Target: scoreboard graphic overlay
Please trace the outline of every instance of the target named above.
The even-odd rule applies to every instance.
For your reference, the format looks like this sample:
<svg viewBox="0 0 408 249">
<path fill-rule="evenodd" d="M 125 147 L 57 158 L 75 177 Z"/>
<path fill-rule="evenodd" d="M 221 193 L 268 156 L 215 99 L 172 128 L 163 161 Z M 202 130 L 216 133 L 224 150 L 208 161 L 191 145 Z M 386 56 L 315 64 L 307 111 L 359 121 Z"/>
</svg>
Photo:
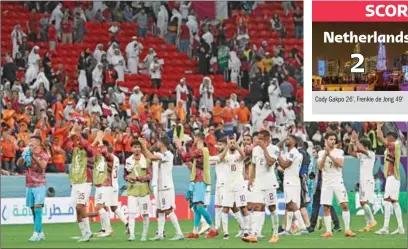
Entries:
<svg viewBox="0 0 408 249">
<path fill-rule="evenodd" d="M 311 93 L 311 105 L 312 118 L 316 115 L 328 115 L 329 119 L 336 119 L 347 117 L 351 120 L 383 120 L 404 121 L 408 120 L 408 1 L 312 1 L 312 76 Z"/>
</svg>

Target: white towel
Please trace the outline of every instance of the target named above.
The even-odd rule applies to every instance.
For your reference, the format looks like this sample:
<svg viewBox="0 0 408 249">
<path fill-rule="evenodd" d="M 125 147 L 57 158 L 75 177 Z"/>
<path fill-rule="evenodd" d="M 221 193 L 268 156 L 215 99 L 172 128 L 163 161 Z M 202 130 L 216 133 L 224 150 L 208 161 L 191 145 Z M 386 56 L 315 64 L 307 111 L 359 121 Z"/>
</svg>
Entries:
<svg viewBox="0 0 408 249">
<path fill-rule="evenodd" d="M 126 159 L 126 163 L 125 168 L 128 172 L 132 172 L 136 163 L 136 161 L 133 157 L 133 154 L 130 159 L 129 157 L 127 161 Z M 146 169 L 147 167 L 147 163 L 146 159 L 142 153 L 139 162 L 140 166 L 142 169 Z"/>
</svg>

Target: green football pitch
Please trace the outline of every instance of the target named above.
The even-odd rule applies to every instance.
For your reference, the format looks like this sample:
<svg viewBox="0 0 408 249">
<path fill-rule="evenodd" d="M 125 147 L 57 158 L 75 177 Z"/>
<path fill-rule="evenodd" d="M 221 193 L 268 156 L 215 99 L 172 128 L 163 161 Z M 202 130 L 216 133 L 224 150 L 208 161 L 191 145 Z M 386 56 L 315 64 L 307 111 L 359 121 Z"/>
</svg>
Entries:
<svg viewBox="0 0 408 249">
<path fill-rule="evenodd" d="M 217 238 L 209 239 L 202 237 L 198 239 L 178 241 L 169 241 L 169 240 L 153 242 L 149 241 L 145 242 L 140 242 L 140 232 L 143 224 L 139 221 L 136 222 L 136 241 L 132 242 L 127 241 L 128 236 L 124 234 L 124 226 L 120 223 L 113 223 L 115 233 L 113 237 L 100 239 L 94 238 L 89 242 L 79 243 L 70 238 L 74 236 L 78 236 L 79 232 L 78 226 L 74 223 L 66 224 L 45 224 L 44 229 L 46 237 L 46 241 L 36 242 L 27 242 L 28 239 L 32 234 L 33 225 L 1 225 L 1 248 L 259 248 L 268 248 L 272 247 L 279 248 L 407 248 L 407 235 L 392 235 L 384 236 L 376 235 L 372 232 L 366 233 L 361 233 L 356 230 L 363 227 L 365 222 L 363 216 L 353 216 L 351 220 L 352 229 L 357 233 L 357 237 L 353 238 L 345 238 L 343 232 L 335 233 L 333 238 L 327 239 L 322 239 L 318 236 L 323 233 L 324 225 L 321 231 L 317 230 L 313 233 L 300 236 L 289 236 L 285 237 L 281 236 L 278 244 L 273 244 L 267 243 L 271 234 L 271 220 L 266 218 L 263 232 L 267 239 L 262 240 L 255 244 L 248 244 L 234 237 L 238 230 L 236 222 L 231 219 L 229 223 L 231 238 L 228 240 L 223 240 L 221 233 Z M 192 221 L 181 221 L 180 224 L 183 231 L 186 234 L 192 230 Z M 174 230 L 170 221 L 166 221 L 165 229 L 168 239 L 174 235 Z M 157 228 L 157 223 L 152 221 L 149 228 L 149 237 L 153 237 Z M 391 217 L 390 231 L 394 231 L 397 227 L 395 216 Z M 378 223 L 377 230 L 383 225 L 383 216 L 376 216 Z M 100 227 L 99 223 L 92 223 L 92 230 L 97 231 Z M 408 216 L 404 216 L 405 223 Z"/>
</svg>

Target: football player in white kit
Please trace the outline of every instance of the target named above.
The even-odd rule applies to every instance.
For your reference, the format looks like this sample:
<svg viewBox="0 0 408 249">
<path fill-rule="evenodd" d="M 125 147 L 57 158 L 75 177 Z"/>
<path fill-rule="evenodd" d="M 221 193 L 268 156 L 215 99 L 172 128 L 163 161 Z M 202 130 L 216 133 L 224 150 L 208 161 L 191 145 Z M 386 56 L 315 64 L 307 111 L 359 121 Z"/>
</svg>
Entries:
<svg viewBox="0 0 408 249">
<path fill-rule="evenodd" d="M 215 191 L 215 199 L 214 203 L 215 209 L 215 228 L 219 230 L 221 226 L 222 201 L 222 196 L 223 198 L 225 184 L 227 180 L 227 173 L 226 171 L 228 170 L 227 165 L 224 161 L 220 161 L 219 156 L 219 155 L 215 156 L 210 156 L 210 161 L 211 165 L 215 165 L 216 188 Z M 227 146 L 227 142 L 226 138 L 221 138 L 217 143 L 217 147 L 218 151 L 222 152 Z"/>
<path fill-rule="evenodd" d="M 297 136 L 291 135 L 285 140 L 288 151 L 286 155 L 282 153 L 278 158 L 278 162 L 280 167 L 284 170 L 284 177 L 283 181 L 285 201 L 286 205 L 286 230 L 278 235 L 290 235 L 290 233 L 293 217 L 294 215 L 299 224 L 301 229 L 299 234 L 303 234 L 308 233 L 304 222 L 303 217 L 299 209 L 300 205 L 301 191 L 301 184 L 299 175 L 299 171 L 301 167 L 303 156 L 297 149 Z"/>
<path fill-rule="evenodd" d="M 333 196 L 334 194 L 336 196 L 337 200 L 340 204 L 343 211 L 342 216 L 345 228 L 345 237 L 354 237 L 357 235 L 350 230 L 350 212 L 348 206 L 348 198 L 347 191 L 343 183 L 342 170 L 344 163 L 344 153 L 342 150 L 335 148 L 337 134 L 332 132 L 327 132 L 325 135 L 325 149 L 318 153 L 318 169 L 322 171 L 321 205 L 324 205 L 324 221 L 326 228 L 326 232 L 320 237 L 325 238 L 329 238 L 333 236 L 332 231 L 332 223 L 330 211 L 330 207 L 332 206 Z"/>
<path fill-rule="evenodd" d="M 275 173 L 276 162 L 279 155 L 279 148 L 271 143 L 271 137 L 269 131 L 264 130 L 259 132 L 258 137 L 257 145 L 252 152 L 252 162 L 255 166 L 255 178 L 252 186 L 251 200 L 253 203 L 253 208 L 251 234 L 243 238 L 243 241 L 254 243 L 258 241 L 258 235 L 262 233 L 260 231 L 264 218 L 265 220 L 265 205 L 270 209 L 273 231 L 273 238 L 268 242 L 275 243 L 279 241 L 278 233 L 279 223 L 279 218 L 276 209 L 276 198 L 277 200 L 276 190 L 279 185 Z"/>
<path fill-rule="evenodd" d="M 111 174 L 112 180 L 112 191 L 110 200 L 109 205 L 112 212 L 117 215 L 117 216 L 125 226 L 126 228 L 126 233 L 128 233 L 128 223 L 126 220 L 122 211 L 118 206 L 119 200 L 119 185 L 118 178 L 120 162 L 119 158 L 113 154 L 113 145 L 109 144 L 108 148 L 108 152 L 112 154 L 113 158 L 113 165 Z"/>
<path fill-rule="evenodd" d="M 240 227 L 244 232 L 246 238 L 249 227 L 249 213 L 247 207 L 246 195 L 247 189 L 244 178 L 244 164 L 243 159 L 246 157 L 243 151 L 237 144 L 234 136 L 229 138 L 227 147 L 223 151 L 220 155 L 220 161 L 224 161 L 227 165 L 228 169 L 226 173 L 227 173 L 227 179 L 224 189 L 224 194 L 222 198 L 222 208 L 223 206 L 222 219 L 221 217 L 224 233 L 224 239 L 229 239 L 228 224 L 228 215 L 230 210 L 235 206 L 241 209 L 242 215 L 242 221 Z"/>
<path fill-rule="evenodd" d="M 348 149 L 348 154 L 360 160 L 360 180 L 359 191 L 360 205 L 364 210 L 366 222 L 366 226 L 358 231 L 363 232 L 372 231 L 377 224 L 374 217 L 371 209 L 369 205 L 373 200 L 373 198 L 375 187 L 373 172 L 373 170 L 376 158 L 375 154 L 371 149 L 371 142 L 368 138 L 364 138 L 360 141 L 357 134 L 354 130 L 352 133 L 350 145 Z"/>
<path fill-rule="evenodd" d="M 383 172 L 386 179 L 385 189 L 384 196 L 384 223 L 383 228 L 376 232 L 376 234 L 385 235 L 389 234 L 389 224 L 391 213 L 393 207 L 397 219 L 398 227 L 395 231 L 391 233 L 392 235 L 399 234 L 405 234 L 405 230 L 403 225 L 401 208 L 398 200 L 400 191 L 400 171 L 401 145 L 399 140 L 398 142 L 398 134 L 395 132 L 388 132 L 385 139 L 384 136 L 381 128 L 382 128 L 383 123 L 377 123 L 377 135 L 380 141 L 382 141 L 386 148 L 385 155 Z"/>
<path fill-rule="evenodd" d="M 156 160 L 160 162 L 158 166 L 157 177 L 157 187 L 158 189 L 157 194 L 158 226 L 158 232 L 155 237 L 150 239 L 153 241 L 164 240 L 164 228 L 166 219 L 166 215 L 170 219 L 176 231 L 176 235 L 170 240 L 183 240 L 184 237 L 179 224 L 178 219 L 174 211 L 175 209 L 175 194 L 172 171 L 173 171 L 173 166 L 174 156 L 172 152 L 168 149 L 171 143 L 171 139 L 167 137 L 163 137 L 158 140 L 154 146 L 159 148 L 160 153 L 156 153 L 153 155 L 146 147 L 145 142 L 141 139 L 138 140 L 142 143 L 143 153 L 148 159 L 152 160 Z"/>
<path fill-rule="evenodd" d="M 211 165 L 215 165 L 216 186 L 215 195 L 215 200 L 214 204 L 215 208 L 215 227 L 218 231 L 221 227 L 222 209 L 222 201 L 225 187 L 227 183 L 228 177 L 228 172 L 229 168 L 225 161 L 220 161 L 220 153 L 219 155 L 210 157 L 210 161 Z M 242 224 L 242 217 L 239 209 L 235 205 L 231 210 L 230 214 L 237 220 L 238 224 Z M 217 141 L 217 150 L 222 153 L 227 147 L 227 137 L 223 137 Z M 241 237 L 241 228 L 239 233 L 235 237 Z"/>
</svg>

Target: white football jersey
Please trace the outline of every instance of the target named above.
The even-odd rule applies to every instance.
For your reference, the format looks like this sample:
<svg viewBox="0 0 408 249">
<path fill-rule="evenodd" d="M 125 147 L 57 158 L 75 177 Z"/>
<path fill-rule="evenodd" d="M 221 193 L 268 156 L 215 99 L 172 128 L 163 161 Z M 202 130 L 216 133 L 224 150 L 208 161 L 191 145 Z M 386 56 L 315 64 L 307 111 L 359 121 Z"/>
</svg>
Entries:
<svg viewBox="0 0 408 249">
<path fill-rule="evenodd" d="M 210 157 L 210 161 L 214 162 L 215 164 L 216 182 L 216 188 L 224 186 L 227 182 L 228 170 L 228 166 L 225 161 L 220 161 L 218 154 L 217 156 L 214 156 Z"/>
<path fill-rule="evenodd" d="M 261 190 L 265 190 L 272 189 L 280 187 L 279 186 L 275 173 L 275 169 L 276 163 L 273 165 L 268 165 L 263 149 L 259 146 L 256 146 L 252 152 L 252 161 L 255 166 L 255 174 L 254 187 Z M 279 148 L 272 144 L 267 145 L 267 149 L 269 156 L 277 160 L 279 153 Z"/>
<path fill-rule="evenodd" d="M 324 167 L 322 171 L 322 183 L 325 184 L 336 184 L 341 183 L 343 182 L 342 173 L 342 168 L 335 167 L 333 161 L 328 157 L 326 157 L 326 161 L 324 163 Z M 343 158 L 344 160 L 344 151 L 340 149 L 335 148 L 333 149 L 335 150 L 331 151 L 331 155 L 335 158 Z M 322 160 L 326 151 L 322 150 L 318 152 L 318 162 Z"/>
<path fill-rule="evenodd" d="M 360 184 L 367 181 L 374 182 L 373 171 L 374 166 L 376 158 L 374 152 L 370 150 L 368 150 L 368 155 L 366 155 L 362 153 L 357 153 L 357 158 L 361 159 L 360 160 Z"/>
<path fill-rule="evenodd" d="M 117 156 L 113 155 L 113 163 L 111 175 L 112 182 L 112 186 L 114 187 L 118 187 L 119 185 L 118 181 L 118 177 L 120 162 L 119 158 Z"/>
<path fill-rule="evenodd" d="M 170 151 L 166 151 L 166 152 L 160 154 L 161 158 L 161 161 L 158 168 L 158 190 L 163 190 L 170 189 L 174 188 L 173 177 L 172 173 L 174 156 Z"/>
<path fill-rule="evenodd" d="M 243 177 L 244 165 L 243 158 L 240 153 L 236 150 L 232 154 L 230 150 L 229 150 L 226 155 L 224 160 L 227 165 L 227 177 L 228 179 L 226 184 L 228 189 L 231 190 L 241 190 L 244 183 L 244 175 Z"/>
<path fill-rule="evenodd" d="M 292 148 L 290 151 L 283 156 L 286 160 L 290 160 L 292 162 L 291 166 L 285 169 L 284 172 L 284 185 L 300 186 L 300 182 L 299 173 L 301 166 L 303 158 L 303 155 L 296 149 L 298 148 Z"/>
</svg>

